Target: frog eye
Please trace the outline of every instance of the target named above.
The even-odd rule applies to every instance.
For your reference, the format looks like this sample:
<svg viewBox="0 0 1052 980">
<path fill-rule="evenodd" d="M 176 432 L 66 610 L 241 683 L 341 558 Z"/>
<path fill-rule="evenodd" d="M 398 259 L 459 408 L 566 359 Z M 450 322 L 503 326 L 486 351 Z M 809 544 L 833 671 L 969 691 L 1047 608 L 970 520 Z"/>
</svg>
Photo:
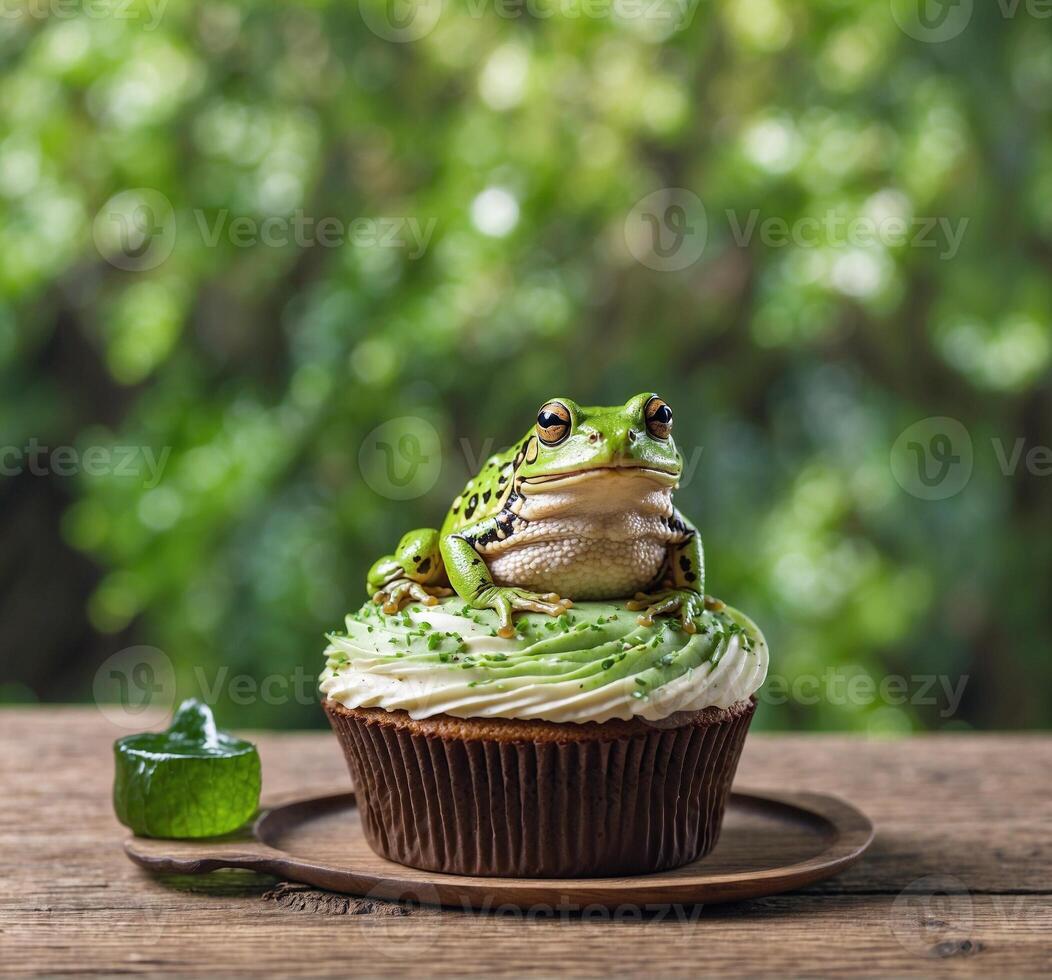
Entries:
<svg viewBox="0 0 1052 980">
<path fill-rule="evenodd" d="M 536 429 L 539 439 L 545 444 L 551 446 L 558 444 L 569 435 L 572 425 L 572 418 L 566 406 L 556 400 L 545 404 L 538 412 Z"/>
<path fill-rule="evenodd" d="M 644 409 L 644 417 L 648 432 L 655 437 L 664 440 L 670 438 L 673 418 L 671 409 L 666 402 L 657 396 L 653 396 L 647 403 Z"/>
</svg>

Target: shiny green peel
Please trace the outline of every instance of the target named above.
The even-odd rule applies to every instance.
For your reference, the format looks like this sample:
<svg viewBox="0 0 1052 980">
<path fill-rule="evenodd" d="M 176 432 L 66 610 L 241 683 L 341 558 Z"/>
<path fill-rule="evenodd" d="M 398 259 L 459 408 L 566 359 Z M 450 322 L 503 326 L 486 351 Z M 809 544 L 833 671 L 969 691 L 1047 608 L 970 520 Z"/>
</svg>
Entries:
<svg viewBox="0 0 1052 980">
<path fill-rule="evenodd" d="M 119 739 L 114 744 L 115 762 L 114 807 L 119 821 L 140 836 L 171 838 L 195 838 L 222 835 L 238 828 L 254 815 L 258 807 L 261 782 L 260 761 L 254 744 L 217 730 L 211 708 L 191 698 L 180 705 L 169 728 L 165 732 L 135 734 Z"/>
</svg>

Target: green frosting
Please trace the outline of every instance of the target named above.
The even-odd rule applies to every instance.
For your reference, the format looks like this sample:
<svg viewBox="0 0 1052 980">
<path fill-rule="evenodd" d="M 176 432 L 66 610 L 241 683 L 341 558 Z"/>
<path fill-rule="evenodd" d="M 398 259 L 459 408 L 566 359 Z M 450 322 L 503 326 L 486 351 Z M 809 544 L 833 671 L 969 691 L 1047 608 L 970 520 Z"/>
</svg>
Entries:
<svg viewBox="0 0 1052 980">
<path fill-rule="evenodd" d="M 419 716 L 441 711 L 468 716 L 475 714 L 517 717 L 551 717 L 557 720 L 596 720 L 647 713 L 645 704 L 625 707 L 625 702 L 645 702 L 666 685 L 698 670 L 698 684 L 677 689 L 678 702 L 670 711 L 747 698 L 762 682 L 768 660 L 763 637 L 749 618 L 725 605 L 704 611 L 697 633 L 687 633 L 676 617 L 657 617 L 651 625 L 641 625 L 622 602 L 580 602 L 557 618 L 531 612 L 515 618 L 516 636 L 508 640 L 497 636 L 498 620 L 494 611 L 472 609 L 462 599 L 452 598 L 430 607 L 415 602 L 394 615 L 369 602 L 346 619 L 346 631 L 330 634 L 322 691 L 350 706 L 402 707 Z M 734 649 L 736 665 L 721 672 L 716 669 L 727 650 Z M 712 697 L 700 704 L 706 685 Z"/>
</svg>

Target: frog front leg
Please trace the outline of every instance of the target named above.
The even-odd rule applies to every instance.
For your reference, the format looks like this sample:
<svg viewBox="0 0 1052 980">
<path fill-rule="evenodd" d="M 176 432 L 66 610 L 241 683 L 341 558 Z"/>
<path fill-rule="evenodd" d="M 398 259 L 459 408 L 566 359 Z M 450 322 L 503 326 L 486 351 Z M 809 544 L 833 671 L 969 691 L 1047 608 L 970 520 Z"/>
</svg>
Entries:
<svg viewBox="0 0 1052 980">
<path fill-rule="evenodd" d="M 437 597 L 452 595 L 452 590 L 445 586 L 446 577 L 439 546 L 438 530 L 427 528 L 410 531 L 402 537 L 394 554 L 384 556 L 374 563 L 367 575 L 367 589 L 374 602 L 383 605 L 384 612 L 390 615 L 398 612 L 405 602 L 416 600 L 430 606 L 437 603 Z"/>
<path fill-rule="evenodd" d="M 496 518 L 490 518 L 443 537 L 441 541 L 441 553 L 449 580 L 456 592 L 474 608 L 490 608 L 496 612 L 498 619 L 498 635 L 507 638 L 514 637 L 513 613 L 525 611 L 542 612 L 554 617 L 560 615 L 572 606 L 572 601 L 553 593 L 542 594 L 519 588 L 496 585 L 483 558 L 475 546 L 481 541 L 496 540 L 501 529 Z"/>
<path fill-rule="evenodd" d="M 642 612 L 637 621 L 642 625 L 651 625 L 654 616 L 678 612 L 684 629 L 688 633 L 696 632 L 704 610 L 704 558 L 701 538 L 693 524 L 675 509 L 668 521 L 670 533 L 667 556 L 663 571 L 662 588 L 648 593 L 638 593 L 626 605 L 629 610 Z"/>
</svg>

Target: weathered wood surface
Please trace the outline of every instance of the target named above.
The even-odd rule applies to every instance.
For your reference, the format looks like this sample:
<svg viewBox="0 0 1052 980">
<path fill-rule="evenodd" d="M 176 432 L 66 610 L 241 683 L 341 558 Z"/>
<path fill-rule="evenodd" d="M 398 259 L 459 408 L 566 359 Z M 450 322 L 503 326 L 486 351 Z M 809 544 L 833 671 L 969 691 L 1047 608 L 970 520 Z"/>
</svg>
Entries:
<svg viewBox="0 0 1052 980">
<path fill-rule="evenodd" d="M 835 736 L 749 736 L 738 782 L 751 788 L 810 790 L 840 794 L 871 815 L 878 838 L 862 862 L 833 880 L 790 895 L 723 906 L 652 911 L 627 908 L 616 914 L 538 909 L 530 916 L 499 907 L 483 913 L 411 908 L 330 894 L 238 872 L 160 880 L 134 867 L 120 851 L 125 834 L 110 810 L 111 742 L 119 732 L 93 707 L 0 710 L 0 847 L 4 887 L 0 895 L 0 972 L 63 974 L 144 972 L 158 974 L 422 975 L 581 976 L 739 974 L 930 975 L 948 974 L 1039 975 L 1052 967 L 1052 736 L 936 736 L 894 741 Z M 345 787 L 347 778 L 336 742 L 325 733 L 259 734 L 266 795 L 326 793 Z"/>
</svg>

